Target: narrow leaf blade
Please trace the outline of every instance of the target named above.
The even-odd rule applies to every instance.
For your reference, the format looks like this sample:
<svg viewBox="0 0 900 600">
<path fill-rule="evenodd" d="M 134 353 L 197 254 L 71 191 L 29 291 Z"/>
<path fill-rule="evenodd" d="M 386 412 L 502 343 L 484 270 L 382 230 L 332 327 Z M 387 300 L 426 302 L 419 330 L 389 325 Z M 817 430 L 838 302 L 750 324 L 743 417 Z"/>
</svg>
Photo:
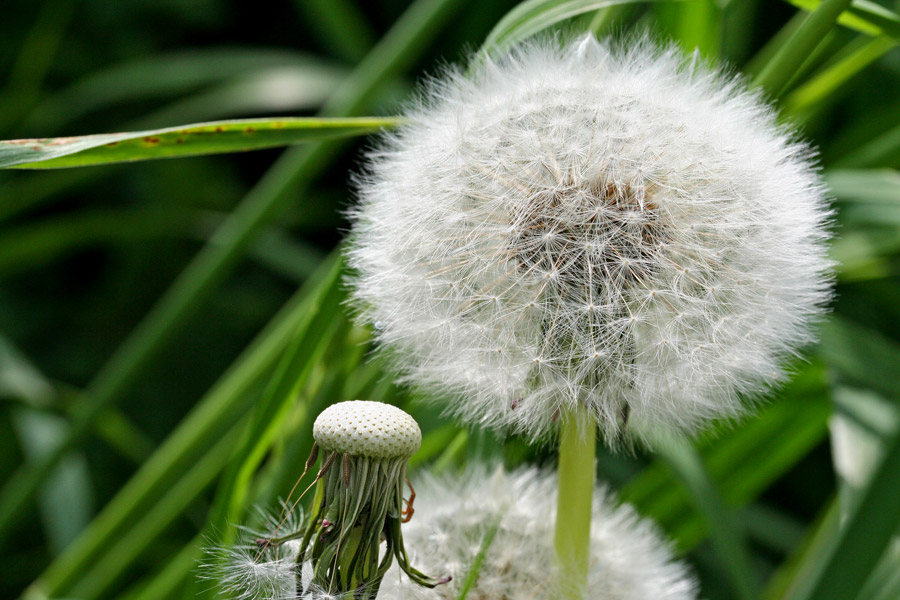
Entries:
<svg viewBox="0 0 900 600">
<path fill-rule="evenodd" d="M 96 165 L 152 159 L 226 153 L 284 146 L 307 142 L 366 134 L 398 123 L 396 118 L 361 117 L 357 118 L 295 118 L 228 120 L 141 131 L 71 137 L 0 141 L 0 168 L 39 169 Z"/>
</svg>

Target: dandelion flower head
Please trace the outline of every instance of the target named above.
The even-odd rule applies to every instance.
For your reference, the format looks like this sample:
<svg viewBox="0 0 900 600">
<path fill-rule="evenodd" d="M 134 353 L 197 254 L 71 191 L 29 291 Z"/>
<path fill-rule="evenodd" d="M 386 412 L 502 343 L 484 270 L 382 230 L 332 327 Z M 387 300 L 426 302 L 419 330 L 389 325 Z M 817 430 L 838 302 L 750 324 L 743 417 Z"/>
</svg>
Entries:
<svg viewBox="0 0 900 600">
<path fill-rule="evenodd" d="M 489 531 L 496 526 L 496 532 L 485 552 L 481 570 L 467 597 L 497 600 L 555 600 L 564 596 L 556 586 L 559 580 L 554 574 L 553 522 L 556 500 L 555 474 L 531 468 L 513 472 L 476 470 L 461 478 L 427 478 L 421 481 L 417 498 L 417 517 L 403 527 L 413 561 L 431 569 L 439 568 L 453 576 L 448 584 L 431 589 L 414 585 L 396 568 L 388 572 L 383 581 L 379 598 L 418 600 L 456 599 Z M 602 488 L 595 496 L 591 526 L 591 561 L 585 600 L 692 600 L 696 598 L 696 584 L 685 565 L 673 559 L 671 552 L 651 521 L 641 519 L 629 505 L 618 506 Z"/>
<path fill-rule="evenodd" d="M 567 44 L 554 39 L 525 43 L 498 57 L 475 61 L 468 73 L 452 71 L 430 83 L 405 123 L 370 153 L 366 172 L 360 176 L 350 255 L 358 304 L 406 380 L 448 398 L 449 411 L 466 421 L 540 437 L 553 429 L 555 415 L 581 405 L 591 414 L 608 442 L 615 443 L 626 423 L 691 432 L 712 419 L 740 416 L 754 397 L 784 377 L 783 363 L 811 338 L 810 327 L 829 297 L 829 264 L 824 249 L 828 211 L 811 149 L 778 124 L 773 111 L 739 81 L 642 38 L 615 45 L 588 36 Z"/>
</svg>

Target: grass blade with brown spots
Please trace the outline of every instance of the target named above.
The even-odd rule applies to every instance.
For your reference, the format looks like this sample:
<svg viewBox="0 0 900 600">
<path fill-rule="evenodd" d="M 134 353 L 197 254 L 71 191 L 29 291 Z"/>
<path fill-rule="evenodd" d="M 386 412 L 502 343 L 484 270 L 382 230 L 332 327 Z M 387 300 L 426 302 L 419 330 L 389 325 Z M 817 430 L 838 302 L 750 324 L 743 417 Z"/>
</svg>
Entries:
<svg viewBox="0 0 900 600">
<path fill-rule="evenodd" d="M 369 117 L 353 118 L 317 118 L 302 118 L 254 119 L 219 121 L 144 131 L 69 137 L 0 141 L 0 168 L 37 169 L 85 166 L 164 158 L 203 155 L 244 151 L 290 145 L 313 141 L 362 135 L 397 124 L 397 119 Z"/>
</svg>

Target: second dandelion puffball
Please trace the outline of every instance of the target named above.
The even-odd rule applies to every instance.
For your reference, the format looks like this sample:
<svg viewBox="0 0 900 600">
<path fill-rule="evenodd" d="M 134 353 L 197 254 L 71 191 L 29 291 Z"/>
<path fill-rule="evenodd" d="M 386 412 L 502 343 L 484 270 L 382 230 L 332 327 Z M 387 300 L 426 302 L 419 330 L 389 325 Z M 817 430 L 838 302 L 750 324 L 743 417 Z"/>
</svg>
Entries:
<svg viewBox="0 0 900 600">
<path fill-rule="evenodd" d="M 829 297 L 825 194 L 809 148 L 776 121 L 774 112 L 738 81 L 642 39 L 615 45 L 585 37 L 570 43 L 549 40 L 526 43 L 498 57 L 476 60 L 467 73 L 452 71 L 430 82 L 405 122 L 369 154 L 367 169 L 360 177 L 350 253 L 357 304 L 407 380 L 448 397 L 450 411 L 466 421 L 540 436 L 552 430 L 555 415 L 581 407 L 591 414 L 608 442 L 618 440 L 625 424 L 692 431 L 712 419 L 741 415 L 749 399 L 783 377 L 783 363 L 811 338 L 810 327 Z"/>
</svg>

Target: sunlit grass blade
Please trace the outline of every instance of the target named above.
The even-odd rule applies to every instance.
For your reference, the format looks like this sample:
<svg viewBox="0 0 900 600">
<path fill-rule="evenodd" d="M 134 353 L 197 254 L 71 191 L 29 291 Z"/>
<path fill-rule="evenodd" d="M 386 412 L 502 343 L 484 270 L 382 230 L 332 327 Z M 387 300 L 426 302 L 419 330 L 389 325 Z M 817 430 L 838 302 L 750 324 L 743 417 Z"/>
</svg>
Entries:
<svg viewBox="0 0 900 600">
<path fill-rule="evenodd" d="M 639 4 L 635 3 L 633 4 L 616 4 L 597 10 L 592 17 L 587 29 L 599 38 L 607 35 L 623 27 L 634 19 L 641 8 Z"/>
<path fill-rule="evenodd" d="M 699 51 L 701 55 L 707 58 L 714 58 L 719 55 L 720 49 L 722 18 L 722 11 L 719 3 L 712 0 L 684 0 L 680 2 L 657 2 L 654 7 L 663 30 L 687 52 Z"/>
<path fill-rule="evenodd" d="M 80 452 L 70 455 L 58 465 L 43 487 L 38 498 L 38 506 L 45 534 L 54 554 L 58 554 L 75 539 L 89 521 L 94 511 L 94 491 L 85 454 Z M 40 460 L 66 433 L 68 426 L 65 420 L 59 416 L 25 408 L 13 411 L 12 418 L 25 455 L 30 460 Z"/>
<path fill-rule="evenodd" d="M 668 437 L 659 437 L 653 445 L 657 454 L 672 470 L 680 481 L 690 493 L 693 503 L 706 522 L 719 559 L 727 575 L 736 598 L 751 600 L 757 597 L 758 580 L 752 566 L 743 528 L 735 513 L 726 507 L 719 492 L 712 481 L 696 449 L 684 440 Z"/>
<path fill-rule="evenodd" d="M 515 7 L 499 21 L 488 35 L 481 48 L 481 52 L 489 54 L 510 46 L 559 23 L 585 13 L 616 5 L 637 2 L 642 0 L 526 0 Z"/>
<path fill-rule="evenodd" d="M 752 83 L 761 87 L 774 97 L 778 97 L 801 66 L 835 24 L 838 17 L 849 5 L 851 0 L 824 0 L 813 12 L 809 14 L 785 43 L 765 65 Z"/>
<path fill-rule="evenodd" d="M 837 99 L 837 91 L 853 77 L 899 44 L 900 40 L 884 36 L 873 38 L 863 38 L 848 46 L 835 61 L 789 94 L 784 101 L 784 111 L 792 116 L 796 120 L 808 120 L 810 112 L 820 109 Z"/>
<path fill-rule="evenodd" d="M 882 557 L 881 561 L 872 574 L 856 600 L 893 600 L 900 597 L 900 558 L 900 544 L 895 541 L 892 546 Z"/>
<path fill-rule="evenodd" d="M 843 514 L 848 514 L 858 498 L 859 492 L 869 480 L 872 470 L 882 458 L 882 450 L 890 441 L 900 422 L 900 407 L 871 390 L 841 385 L 836 385 L 831 393 L 835 406 L 835 413 L 831 420 L 831 444 L 834 469 L 840 480 L 840 500 Z"/>
<path fill-rule="evenodd" d="M 60 138 L 49 138 L 0 141 L 0 168 L 36 169 L 87 166 L 144 160 L 235 152 L 297 144 L 307 142 L 362 135 L 397 124 L 397 119 L 372 117 L 360 118 L 302 118 L 227 120 L 142 131 Z"/>
<path fill-rule="evenodd" d="M 840 24 L 869 35 L 887 35 L 900 39 L 900 15 L 874 2 L 866 0 L 854 0 L 838 18 Z M 799 8 L 809 11 L 815 10 L 822 4 L 822 0 L 786 0 Z"/>
</svg>

